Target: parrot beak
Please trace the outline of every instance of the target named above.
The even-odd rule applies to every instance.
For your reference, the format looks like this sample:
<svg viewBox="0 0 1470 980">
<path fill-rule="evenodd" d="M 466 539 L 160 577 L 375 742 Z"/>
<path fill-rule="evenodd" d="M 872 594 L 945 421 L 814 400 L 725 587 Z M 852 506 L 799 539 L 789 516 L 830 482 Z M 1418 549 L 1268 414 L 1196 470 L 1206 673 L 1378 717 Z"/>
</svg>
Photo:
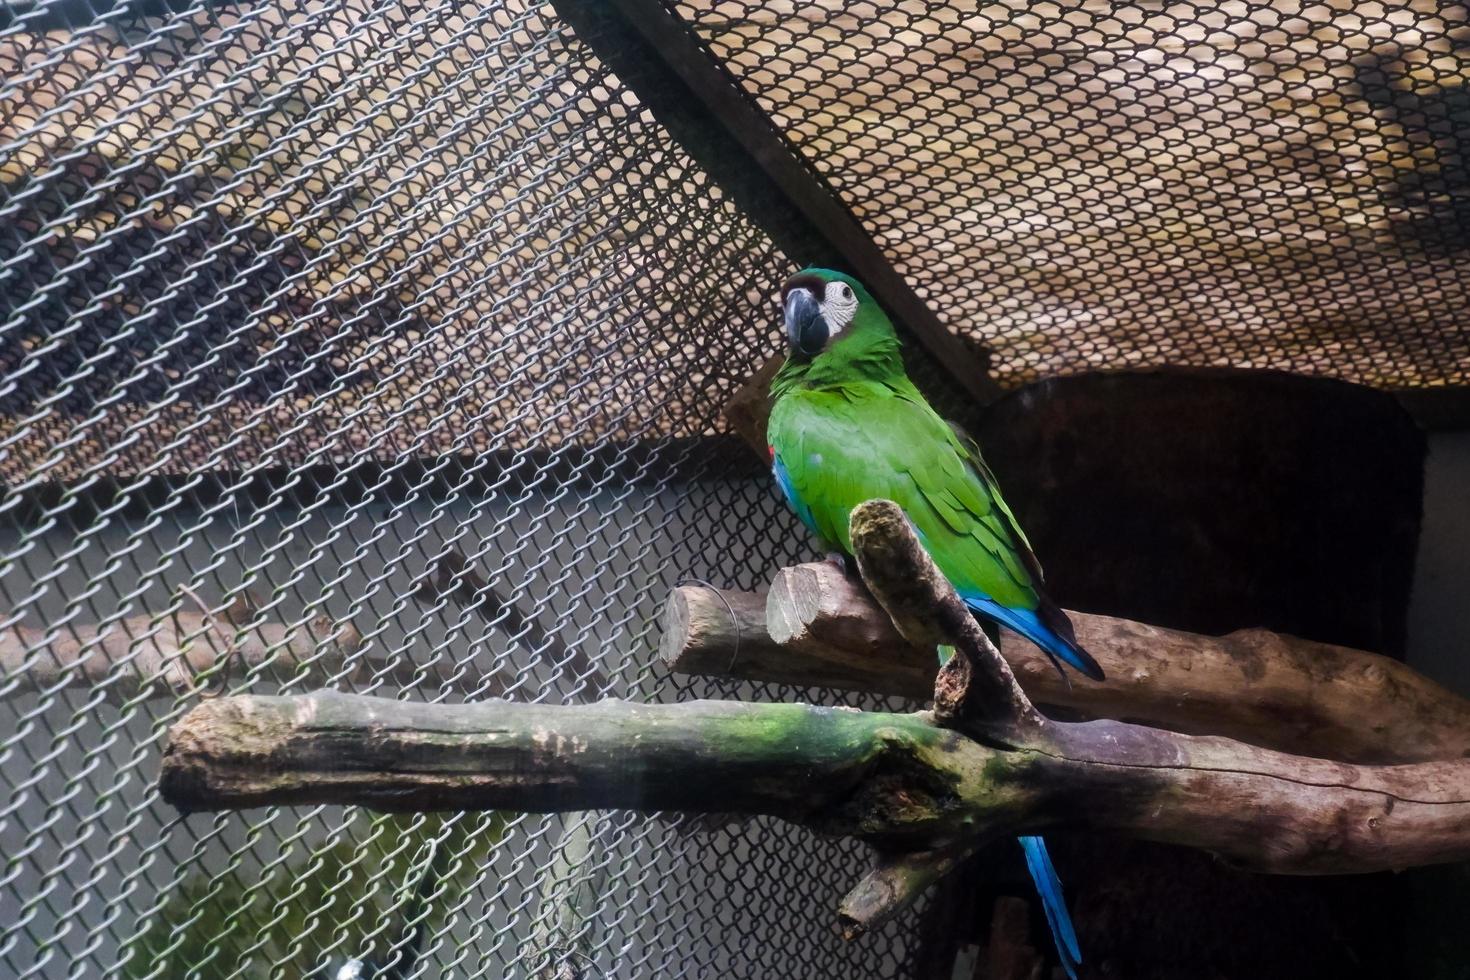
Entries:
<svg viewBox="0 0 1470 980">
<path fill-rule="evenodd" d="M 799 287 L 791 290 L 784 303 L 785 330 L 793 350 L 810 357 L 820 353 L 829 338 L 829 330 L 819 304 L 809 289 Z"/>
</svg>

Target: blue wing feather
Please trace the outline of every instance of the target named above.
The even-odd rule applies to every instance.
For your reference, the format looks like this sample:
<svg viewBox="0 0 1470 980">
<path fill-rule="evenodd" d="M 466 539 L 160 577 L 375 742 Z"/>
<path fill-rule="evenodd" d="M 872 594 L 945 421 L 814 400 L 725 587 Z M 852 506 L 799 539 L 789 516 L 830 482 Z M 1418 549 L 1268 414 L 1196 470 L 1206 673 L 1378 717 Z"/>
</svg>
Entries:
<svg viewBox="0 0 1470 980">
<path fill-rule="evenodd" d="M 1023 848 L 1028 869 L 1037 889 L 1060 960 L 1070 980 L 1077 980 L 1077 967 L 1082 961 L 1079 943 L 1063 896 L 1061 883 L 1042 838 L 1038 836 L 1023 836 L 1016 838 Z M 1041 643 L 1026 630 L 1040 625 L 1034 613 L 1007 609 L 987 599 L 976 602 L 966 598 L 966 603 L 975 611 L 995 619 L 1029 637 L 1050 654 L 1052 649 Z M 954 652 L 952 647 L 942 645 L 937 648 L 940 664 L 947 662 Z M 1065 658 L 1065 651 L 1057 654 Z"/>
<path fill-rule="evenodd" d="M 779 454 L 772 452 L 772 471 L 781 493 L 803 524 L 814 534 L 821 537 L 809 505 L 802 501 Z"/>
<path fill-rule="evenodd" d="M 972 611 L 979 615 L 997 622 L 1013 630 L 1037 645 L 1054 661 L 1061 660 L 1094 680 L 1103 680 L 1103 674 L 1096 661 L 1071 639 L 1058 633 L 1052 626 L 1043 621 L 1036 610 L 1017 609 L 1004 606 L 985 596 L 977 594 L 961 594 L 961 598 Z"/>
<path fill-rule="evenodd" d="M 1059 958 L 1070 980 L 1077 980 L 1077 967 L 1082 961 L 1079 943 L 1063 895 L 1060 879 L 1051 861 L 1043 838 L 1039 836 L 1022 836 L 1017 838 L 1023 849 L 1028 869 L 1042 902 L 1047 921 L 1057 949 Z M 936 648 L 941 666 L 954 655 L 954 647 L 941 645 Z M 988 610 L 975 610 L 989 616 Z M 1015 612 L 996 607 L 1007 613 Z"/>
</svg>

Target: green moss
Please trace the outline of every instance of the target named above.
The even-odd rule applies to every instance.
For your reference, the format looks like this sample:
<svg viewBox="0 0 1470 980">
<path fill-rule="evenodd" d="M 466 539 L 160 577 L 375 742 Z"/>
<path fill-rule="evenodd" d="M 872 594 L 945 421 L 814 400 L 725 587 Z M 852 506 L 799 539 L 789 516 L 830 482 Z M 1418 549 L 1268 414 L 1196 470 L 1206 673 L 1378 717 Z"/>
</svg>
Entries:
<svg viewBox="0 0 1470 980">
<path fill-rule="evenodd" d="M 1016 761 L 1009 754 L 997 752 L 990 755 L 985 761 L 981 770 L 981 777 L 984 781 L 997 785 L 1002 785 L 1013 780 L 1016 774 Z"/>
</svg>

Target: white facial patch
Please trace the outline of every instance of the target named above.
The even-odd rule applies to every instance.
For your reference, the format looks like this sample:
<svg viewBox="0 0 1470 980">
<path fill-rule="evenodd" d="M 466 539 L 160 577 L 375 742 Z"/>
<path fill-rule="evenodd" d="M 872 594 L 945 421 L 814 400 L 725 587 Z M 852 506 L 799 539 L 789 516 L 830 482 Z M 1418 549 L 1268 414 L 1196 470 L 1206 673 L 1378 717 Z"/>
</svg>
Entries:
<svg viewBox="0 0 1470 980">
<path fill-rule="evenodd" d="M 829 329 L 829 336 L 834 337 L 840 334 L 852 321 L 858 309 L 859 301 L 853 289 L 845 283 L 838 281 L 826 283 L 821 306 L 822 313 Z"/>
</svg>

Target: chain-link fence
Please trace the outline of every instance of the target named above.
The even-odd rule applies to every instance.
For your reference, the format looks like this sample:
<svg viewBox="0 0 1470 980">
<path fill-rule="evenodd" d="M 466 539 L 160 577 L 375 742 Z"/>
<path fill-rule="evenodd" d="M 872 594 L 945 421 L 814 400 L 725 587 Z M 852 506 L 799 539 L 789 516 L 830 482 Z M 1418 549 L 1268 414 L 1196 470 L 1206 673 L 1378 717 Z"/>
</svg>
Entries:
<svg viewBox="0 0 1470 980">
<path fill-rule="evenodd" d="M 509 813 L 391 818 L 326 806 L 179 819 L 151 789 L 165 725 L 209 692 L 341 688 L 416 699 L 682 697 L 685 685 L 652 672 L 650 635 L 660 599 L 683 574 L 751 587 L 806 546 L 755 468 L 715 441 L 722 400 L 777 347 L 768 294 L 792 263 L 722 195 L 549 7 L 350 1 L 77 16 L 42 33 L 21 16 L 4 31 L 4 322 L 0 329 L 4 711 L 0 972 L 7 976 L 235 977 L 328 975 L 350 957 L 399 966 L 401 976 L 727 976 L 894 974 L 904 954 L 901 927 L 852 947 L 835 938 L 830 909 L 864 865 L 861 852 L 763 820 L 721 828 L 612 813 L 545 818 Z"/>
<path fill-rule="evenodd" d="M 220 692 L 342 689 L 423 700 L 741 697 L 876 702 L 838 694 L 684 681 L 650 667 L 659 602 L 682 576 L 751 589 L 810 548 L 753 459 L 722 433 L 721 404 L 780 344 L 770 295 L 801 257 L 787 255 L 607 66 L 549 4 L 378 0 L 191 4 L 184 0 L 45 0 L 7 6 L 0 28 L 0 695 L 8 721 L 0 738 L 0 975 L 20 977 L 328 977 L 354 958 L 409 976 L 897 977 L 913 954 L 913 916 L 853 945 L 836 938 L 831 909 L 866 864 L 861 851 L 766 820 L 733 823 L 620 813 L 381 816 L 331 806 L 179 818 L 152 790 L 163 732 L 193 702 Z M 1143 362 L 1264 364 L 1395 385 L 1464 382 L 1456 84 L 1463 74 L 1460 9 L 1366 5 L 1042 5 L 852 4 L 840 10 L 683 3 L 676 10 L 747 87 L 950 327 L 989 347 L 998 378 Z"/>
</svg>

